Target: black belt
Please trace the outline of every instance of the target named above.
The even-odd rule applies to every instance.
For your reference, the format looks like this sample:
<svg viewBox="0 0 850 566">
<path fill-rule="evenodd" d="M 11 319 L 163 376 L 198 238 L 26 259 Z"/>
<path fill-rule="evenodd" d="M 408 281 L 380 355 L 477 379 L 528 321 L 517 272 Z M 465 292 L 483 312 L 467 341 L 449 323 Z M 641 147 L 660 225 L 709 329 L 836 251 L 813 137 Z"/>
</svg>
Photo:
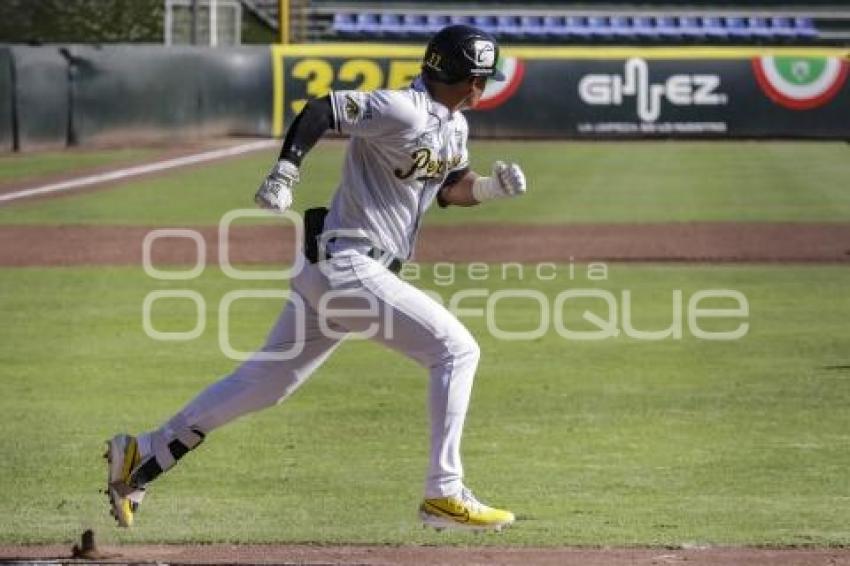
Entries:
<svg viewBox="0 0 850 566">
<path fill-rule="evenodd" d="M 324 227 L 324 221 L 329 209 L 322 207 L 307 209 L 304 215 L 304 254 L 310 263 L 316 263 L 318 259 L 319 243 Z M 395 256 L 376 247 L 371 247 L 365 254 L 382 263 L 393 273 L 398 274 L 403 266 L 403 261 Z M 325 250 L 325 259 L 330 259 L 332 254 Z M 326 243 L 331 243 L 336 238 L 329 238 Z M 387 262 L 390 257 L 391 261 Z"/>
<path fill-rule="evenodd" d="M 403 261 L 397 257 L 376 247 L 371 247 L 366 253 L 367 256 L 376 260 L 385 265 L 388 270 L 395 274 L 399 273 L 403 266 Z M 334 255 L 326 250 L 325 259 L 330 259 Z M 388 263 L 387 262 L 387 258 L 392 258 Z"/>
<path fill-rule="evenodd" d="M 389 253 L 373 246 L 368 252 L 367 255 L 372 258 L 377 260 L 385 265 L 388 270 L 395 274 L 399 273 L 403 266 L 403 261 Z M 392 258 L 387 264 L 386 260 L 387 258 Z"/>
</svg>

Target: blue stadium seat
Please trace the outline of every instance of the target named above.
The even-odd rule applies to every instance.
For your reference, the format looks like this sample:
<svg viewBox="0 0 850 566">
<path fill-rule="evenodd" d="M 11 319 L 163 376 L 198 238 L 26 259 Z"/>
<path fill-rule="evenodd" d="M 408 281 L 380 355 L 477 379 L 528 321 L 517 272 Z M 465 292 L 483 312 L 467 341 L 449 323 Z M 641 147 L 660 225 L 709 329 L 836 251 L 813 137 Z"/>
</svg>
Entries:
<svg viewBox="0 0 850 566">
<path fill-rule="evenodd" d="M 794 27 L 797 37 L 805 39 L 817 37 L 819 34 L 811 18 L 805 17 L 798 17 L 794 19 Z"/>
<path fill-rule="evenodd" d="M 444 27 L 452 23 L 448 15 L 442 14 L 428 14 L 427 19 L 427 30 L 429 34 L 435 33 Z"/>
<path fill-rule="evenodd" d="M 784 16 L 762 17 L 727 16 L 721 17 L 711 15 L 695 16 L 606 16 L 597 14 L 589 16 L 552 16 L 511 14 L 495 15 L 402 13 L 404 12 L 345 11 L 334 14 L 331 28 L 336 37 L 353 40 L 362 37 L 400 39 L 423 39 L 450 24 L 474 25 L 509 41 L 601 42 L 672 41 L 702 41 L 744 43 L 772 41 L 804 41 L 818 37 L 818 31 L 811 18 Z"/>
<path fill-rule="evenodd" d="M 425 38 L 431 35 L 428 26 L 427 16 L 423 14 L 405 14 L 403 17 L 403 23 L 405 32 L 407 37 Z"/>
<path fill-rule="evenodd" d="M 632 24 L 632 18 L 621 16 L 612 16 L 609 21 L 610 34 L 616 39 L 623 41 L 630 41 L 636 39 L 636 34 Z"/>
<path fill-rule="evenodd" d="M 541 40 L 545 38 L 546 34 L 543 16 L 521 16 L 521 32 L 524 37 L 530 39 L 536 39 Z"/>
<path fill-rule="evenodd" d="M 379 36 L 381 35 L 381 24 L 378 14 L 369 12 L 362 12 L 357 14 L 357 32 L 362 35 Z"/>
<path fill-rule="evenodd" d="M 679 28 L 678 23 L 674 17 L 668 16 L 663 16 L 655 18 L 655 28 L 657 36 L 663 39 L 679 39 L 682 35 Z"/>
<path fill-rule="evenodd" d="M 498 29 L 498 17 L 492 15 L 473 16 L 473 25 L 491 34 L 496 34 Z"/>
<path fill-rule="evenodd" d="M 500 15 L 497 19 L 496 33 L 502 38 L 507 39 L 521 39 L 523 36 L 520 16 L 514 15 Z"/>
<path fill-rule="evenodd" d="M 567 18 L 563 16 L 544 16 L 544 29 L 547 36 L 553 39 L 563 41 L 570 37 L 570 32 L 568 31 Z"/>
<path fill-rule="evenodd" d="M 726 30 L 730 38 L 735 39 L 745 39 L 750 37 L 749 27 L 746 19 L 742 17 L 731 16 L 725 18 L 725 24 Z"/>
<path fill-rule="evenodd" d="M 679 32 L 684 38 L 696 40 L 703 39 L 705 36 L 705 32 L 701 24 L 702 23 L 698 17 L 690 16 L 682 16 L 677 19 L 678 22 Z"/>
<path fill-rule="evenodd" d="M 704 33 L 709 39 L 720 40 L 725 40 L 728 36 L 726 28 L 722 19 L 715 16 L 705 16 L 701 18 L 702 22 L 702 28 Z"/>
<path fill-rule="evenodd" d="M 794 27 L 794 23 L 790 17 L 773 17 L 771 20 L 771 28 L 775 37 L 783 39 L 792 39 L 797 36 Z"/>
<path fill-rule="evenodd" d="M 602 40 L 607 40 L 612 38 L 612 32 L 609 21 L 609 18 L 604 16 L 589 16 L 587 20 L 587 25 L 590 36 L 595 39 Z"/>
<path fill-rule="evenodd" d="M 479 27 L 505 40 L 552 41 L 612 41 L 626 42 L 659 40 L 664 41 L 679 40 L 725 42 L 779 41 L 804 40 L 818 37 L 818 31 L 811 18 L 782 16 L 765 17 L 719 16 L 610 16 L 554 16 L 507 14 L 502 15 L 436 14 L 361 11 L 334 13 L 331 29 L 337 37 L 351 39 L 364 36 L 375 38 L 425 38 L 448 25 L 460 23 Z"/>
<path fill-rule="evenodd" d="M 474 26 L 476 25 L 476 21 L 475 16 L 467 14 L 453 14 L 451 17 L 451 24 L 460 24 Z"/>
<path fill-rule="evenodd" d="M 357 30 L 357 24 L 355 15 L 350 13 L 335 13 L 333 21 L 333 29 L 336 34 L 342 37 L 350 37 L 356 34 Z"/>
<path fill-rule="evenodd" d="M 381 32 L 387 36 L 393 38 L 403 37 L 407 35 L 407 30 L 404 24 L 401 14 L 395 13 L 382 13 L 379 19 Z"/>
<path fill-rule="evenodd" d="M 759 39 L 766 39 L 772 37 L 773 33 L 771 28 L 769 26 L 766 18 L 762 17 L 750 17 L 748 20 L 748 26 L 751 37 Z"/>
<path fill-rule="evenodd" d="M 586 17 L 578 16 L 569 16 L 565 18 L 563 17 L 558 18 L 561 25 L 560 29 L 555 35 L 556 38 L 567 39 L 572 39 L 582 41 L 586 41 L 592 38 L 592 34 L 588 25 L 588 21 Z"/>
<path fill-rule="evenodd" d="M 655 26 L 655 22 L 651 17 L 643 16 L 638 16 L 633 19 L 632 26 L 633 33 L 638 37 L 644 39 L 652 39 L 657 38 L 658 32 Z"/>
</svg>

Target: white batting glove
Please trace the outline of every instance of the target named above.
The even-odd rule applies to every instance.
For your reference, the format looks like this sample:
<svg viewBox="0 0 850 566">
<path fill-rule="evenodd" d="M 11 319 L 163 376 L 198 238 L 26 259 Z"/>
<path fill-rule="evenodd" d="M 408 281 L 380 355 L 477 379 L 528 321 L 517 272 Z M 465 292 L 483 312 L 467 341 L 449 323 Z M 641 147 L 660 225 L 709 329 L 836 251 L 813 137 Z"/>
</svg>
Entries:
<svg viewBox="0 0 850 566">
<path fill-rule="evenodd" d="M 272 169 L 257 191 L 254 198 L 258 206 L 262 208 L 282 212 L 289 208 L 293 200 L 293 187 L 299 180 L 299 171 L 296 165 L 286 160 L 280 160 Z"/>
<path fill-rule="evenodd" d="M 502 161 L 498 161 L 493 164 L 491 177 L 479 177 L 474 181 L 472 189 L 473 198 L 479 202 L 496 199 L 519 196 L 525 193 L 527 188 L 525 175 L 517 163 L 506 164 Z"/>
</svg>

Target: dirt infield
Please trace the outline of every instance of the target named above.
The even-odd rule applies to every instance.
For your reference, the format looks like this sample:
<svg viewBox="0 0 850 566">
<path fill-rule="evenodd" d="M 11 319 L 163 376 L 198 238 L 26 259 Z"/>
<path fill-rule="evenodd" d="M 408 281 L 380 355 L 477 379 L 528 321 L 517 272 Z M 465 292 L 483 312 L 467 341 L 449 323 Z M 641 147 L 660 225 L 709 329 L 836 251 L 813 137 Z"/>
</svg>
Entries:
<svg viewBox="0 0 850 566">
<path fill-rule="evenodd" d="M 762 566 L 808 565 L 817 566 L 850 564 L 850 553 L 845 549 L 768 549 L 746 548 L 653 549 L 647 548 L 631 549 L 463 547 L 410 546 L 280 545 L 140 545 L 101 548 L 106 557 L 97 563 L 220 564 L 374 564 L 378 565 L 439 564 L 487 565 L 498 564 L 610 566 L 623 565 L 657 565 L 684 564 L 696 566 L 735 565 Z M 53 546 L 0 546 L 0 562 L 59 559 L 66 562 L 71 556 L 69 547 Z"/>
<path fill-rule="evenodd" d="M 626 224 L 553 226 L 525 225 L 511 226 L 509 230 L 500 225 L 448 226 L 426 227 L 420 239 L 415 260 L 425 262 L 561 262 L 599 260 L 604 261 L 759 262 L 811 262 L 850 263 L 850 224 L 738 223 L 673 223 L 669 224 Z M 100 226 L 0 226 L 0 266 L 137 265 L 141 264 L 144 237 L 153 229 L 148 227 Z M 233 226 L 228 238 L 229 260 L 234 263 L 283 263 L 293 260 L 296 246 L 292 230 L 285 226 Z M 196 243 L 190 239 L 169 237 L 157 240 L 150 247 L 154 264 L 194 264 L 197 256 Z M 219 262 L 218 230 L 214 227 L 191 228 L 204 238 L 207 264 Z"/>
</svg>

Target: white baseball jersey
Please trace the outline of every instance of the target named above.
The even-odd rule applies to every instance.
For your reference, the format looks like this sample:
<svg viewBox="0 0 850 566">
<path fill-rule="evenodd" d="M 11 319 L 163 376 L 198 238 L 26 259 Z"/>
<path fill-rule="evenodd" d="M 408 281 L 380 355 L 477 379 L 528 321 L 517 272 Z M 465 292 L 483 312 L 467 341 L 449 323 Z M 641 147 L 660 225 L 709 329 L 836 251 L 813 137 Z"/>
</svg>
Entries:
<svg viewBox="0 0 850 566">
<path fill-rule="evenodd" d="M 334 244 L 334 250 L 375 246 L 400 258 L 407 259 L 412 255 L 422 216 L 433 201 L 449 173 L 468 166 L 468 127 L 465 117 L 459 112 L 453 112 L 430 96 L 419 77 L 409 88 L 397 90 L 357 91 L 335 91 L 330 94 L 337 130 L 352 137 L 347 149 L 342 178 L 332 202 L 325 224 L 325 231 L 341 230 L 344 235 L 355 234 L 361 238 L 340 238 Z"/>
</svg>

